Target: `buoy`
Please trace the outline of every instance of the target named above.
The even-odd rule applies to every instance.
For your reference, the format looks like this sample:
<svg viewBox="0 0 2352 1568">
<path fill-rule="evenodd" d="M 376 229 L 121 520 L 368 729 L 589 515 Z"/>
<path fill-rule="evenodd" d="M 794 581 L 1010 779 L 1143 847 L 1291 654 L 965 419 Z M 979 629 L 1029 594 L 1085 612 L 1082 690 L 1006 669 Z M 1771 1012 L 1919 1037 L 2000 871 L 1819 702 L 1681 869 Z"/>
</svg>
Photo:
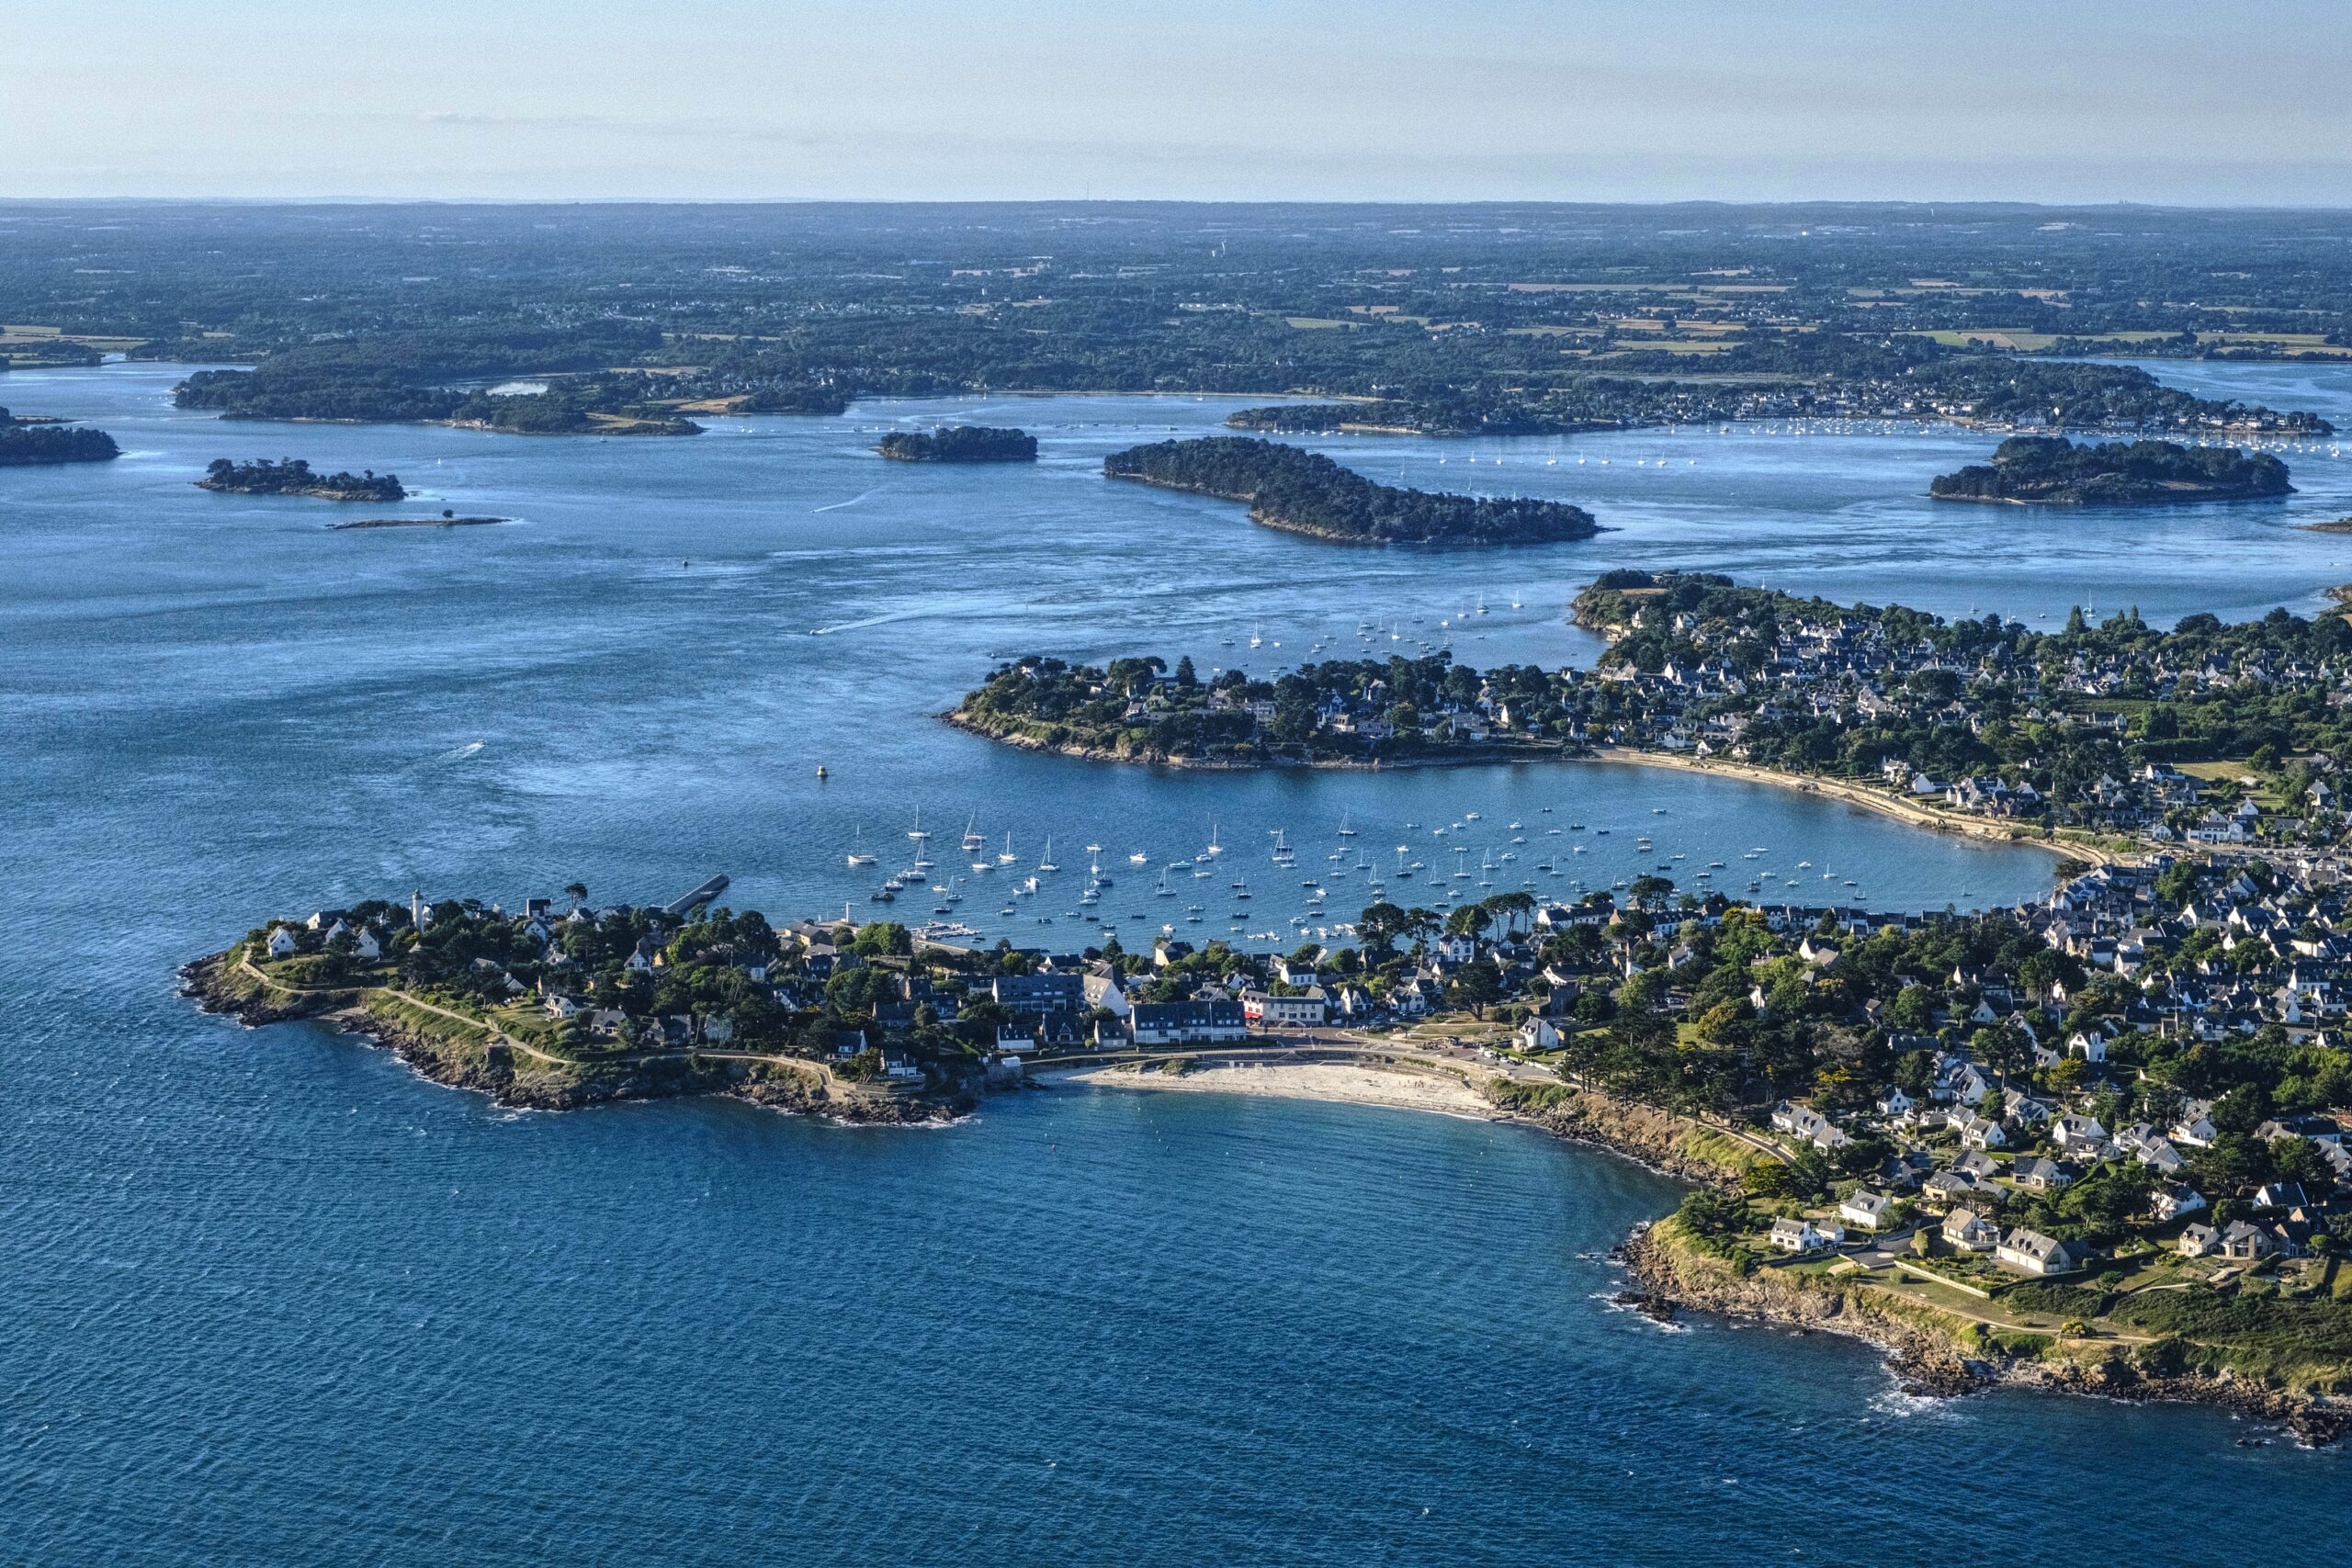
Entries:
<svg viewBox="0 0 2352 1568">
<path fill-rule="evenodd" d="M 824 765 L 820 764 L 816 767 L 816 777 L 821 780 L 829 776 L 828 770 Z"/>
</svg>

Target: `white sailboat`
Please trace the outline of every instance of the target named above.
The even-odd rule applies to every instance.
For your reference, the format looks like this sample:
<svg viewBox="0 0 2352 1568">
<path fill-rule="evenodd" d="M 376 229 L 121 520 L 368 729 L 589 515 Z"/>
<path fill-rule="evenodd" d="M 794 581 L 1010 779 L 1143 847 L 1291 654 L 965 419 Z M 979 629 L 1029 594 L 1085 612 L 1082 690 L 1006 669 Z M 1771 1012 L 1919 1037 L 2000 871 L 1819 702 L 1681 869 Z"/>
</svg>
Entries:
<svg viewBox="0 0 2352 1568">
<path fill-rule="evenodd" d="M 967 825 L 961 840 L 961 848 L 967 852 L 979 851 L 985 847 L 985 837 L 976 830 L 977 814 L 975 811 L 967 821 Z"/>
<path fill-rule="evenodd" d="M 877 857 L 862 850 L 862 827 L 854 830 L 854 840 L 853 850 L 846 855 L 846 863 L 852 866 L 857 866 L 874 863 Z"/>
<path fill-rule="evenodd" d="M 1016 858 L 1012 846 L 1012 832 L 1009 829 L 1006 835 L 1004 849 L 999 852 L 997 859 L 1000 864 L 1012 864 Z"/>
<path fill-rule="evenodd" d="M 1051 847 L 1051 837 L 1047 835 L 1043 857 L 1036 869 L 1041 873 L 1054 873 L 1061 869 L 1052 861 Z"/>
</svg>

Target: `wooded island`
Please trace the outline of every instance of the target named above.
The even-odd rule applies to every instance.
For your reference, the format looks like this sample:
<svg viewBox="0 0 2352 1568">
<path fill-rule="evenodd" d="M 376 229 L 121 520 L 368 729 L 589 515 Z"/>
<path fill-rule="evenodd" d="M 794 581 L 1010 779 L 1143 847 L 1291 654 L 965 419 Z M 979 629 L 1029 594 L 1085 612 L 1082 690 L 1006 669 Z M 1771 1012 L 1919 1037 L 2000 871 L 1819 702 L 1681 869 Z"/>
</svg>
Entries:
<svg viewBox="0 0 2352 1568">
<path fill-rule="evenodd" d="M 1244 437 L 1211 437 L 1163 442 L 1128 449 L 1105 458 L 1105 475 L 1248 503 L 1253 522 L 1339 543 L 1486 546 L 1585 539 L 1600 531 L 1589 513 L 1571 504 L 1533 499 L 1462 496 L 1381 485 L 1321 455 L 1280 443 Z"/>
</svg>

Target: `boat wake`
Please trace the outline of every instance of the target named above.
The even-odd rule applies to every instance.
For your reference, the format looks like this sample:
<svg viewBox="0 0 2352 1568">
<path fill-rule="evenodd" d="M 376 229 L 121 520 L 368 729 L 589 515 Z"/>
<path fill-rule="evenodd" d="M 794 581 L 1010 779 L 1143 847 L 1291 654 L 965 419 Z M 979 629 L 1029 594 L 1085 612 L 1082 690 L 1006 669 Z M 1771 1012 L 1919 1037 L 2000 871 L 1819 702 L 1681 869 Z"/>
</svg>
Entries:
<svg viewBox="0 0 2352 1568">
<path fill-rule="evenodd" d="M 922 612 L 911 610 L 887 613 L 857 620 L 812 628 L 808 636 L 822 636 L 918 618 Z"/>
<path fill-rule="evenodd" d="M 812 514 L 826 513 L 853 506 L 878 492 L 877 489 L 871 489 L 866 491 L 842 502 L 830 504 L 812 509 Z"/>
</svg>

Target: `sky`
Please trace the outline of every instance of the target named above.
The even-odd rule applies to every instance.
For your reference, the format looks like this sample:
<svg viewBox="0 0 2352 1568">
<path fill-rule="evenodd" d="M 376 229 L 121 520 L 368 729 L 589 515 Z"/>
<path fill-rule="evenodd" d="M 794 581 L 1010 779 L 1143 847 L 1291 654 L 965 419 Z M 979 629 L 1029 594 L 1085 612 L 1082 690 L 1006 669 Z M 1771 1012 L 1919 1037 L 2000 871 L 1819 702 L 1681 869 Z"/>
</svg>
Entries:
<svg viewBox="0 0 2352 1568">
<path fill-rule="evenodd" d="M 2352 0 L 0 0 L 0 197 L 899 199 L 1093 198 L 1413 200 L 1964 199 L 2352 206 Z"/>
</svg>

